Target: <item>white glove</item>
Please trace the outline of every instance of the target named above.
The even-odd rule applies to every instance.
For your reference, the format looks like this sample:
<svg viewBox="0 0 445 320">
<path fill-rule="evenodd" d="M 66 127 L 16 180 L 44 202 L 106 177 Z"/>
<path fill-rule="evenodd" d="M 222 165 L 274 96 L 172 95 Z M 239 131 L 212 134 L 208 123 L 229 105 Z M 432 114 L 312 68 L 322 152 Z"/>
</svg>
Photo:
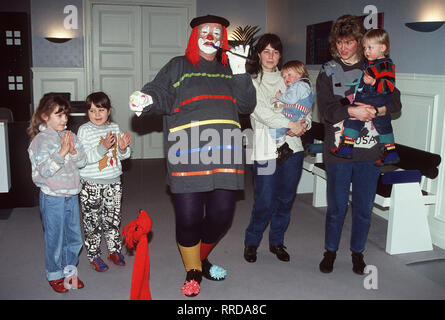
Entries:
<svg viewBox="0 0 445 320">
<path fill-rule="evenodd" d="M 144 108 L 153 103 L 153 100 L 151 96 L 144 93 L 140 91 L 135 91 L 130 97 L 129 102 L 129 106 L 130 110 L 135 112 L 138 117 L 140 116 Z"/>
<path fill-rule="evenodd" d="M 229 63 L 233 74 L 241 74 L 246 72 L 245 66 L 246 62 L 246 59 L 237 56 L 233 54 L 229 51 L 225 52 L 227 53 L 229 59 Z M 243 46 L 244 45 L 240 45 L 230 50 L 234 53 L 239 54 L 246 57 L 248 56 L 250 46 L 246 45 L 244 49 Z"/>
</svg>

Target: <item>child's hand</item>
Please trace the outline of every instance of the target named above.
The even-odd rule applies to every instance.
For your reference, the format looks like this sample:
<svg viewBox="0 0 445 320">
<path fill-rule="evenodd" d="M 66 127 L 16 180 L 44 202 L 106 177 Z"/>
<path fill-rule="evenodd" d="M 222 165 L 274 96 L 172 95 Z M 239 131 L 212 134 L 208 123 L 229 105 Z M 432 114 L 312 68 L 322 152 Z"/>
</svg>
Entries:
<svg viewBox="0 0 445 320">
<path fill-rule="evenodd" d="M 70 134 L 69 136 L 70 131 L 66 131 L 63 137 L 59 138 L 61 139 L 61 148 L 59 152 L 59 154 L 63 157 L 65 157 L 70 150 Z"/>
<path fill-rule="evenodd" d="M 77 154 L 77 151 L 75 150 L 74 137 L 71 131 L 68 131 L 69 137 L 69 143 L 70 147 L 69 152 L 72 156 L 73 155 Z"/>
<path fill-rule="evenodd" d="M 114 146 L 115 142 L 115 135 L 110 131 L 111 132 L 107 132 L 106 136 L 103 142 L 103 146 L 108 150 L 110 149 Z"/>
<path fill-rule="evenodd" d="M 278 90 L 275 96 L 276 100 L 277 98 L 278 100 L 281 93 L 281 90 Z"/>
<path fill-rule="evenodd" d="M 376 81 L 375 79 L 368 74 L 366 73 L 364 73 L 363 79 L 365 84 L 372 85 L 374 85 Z"/>
<path fill-rule="evenodd" d="M 118 137 L 118 145 L 121 152 L 124 152 L 126 149 L 131 143 L 131 138 L 130 134 L 126 131 L 125 131 L 123 136 L 121 136 L 119 132 Z"/>
</svg>

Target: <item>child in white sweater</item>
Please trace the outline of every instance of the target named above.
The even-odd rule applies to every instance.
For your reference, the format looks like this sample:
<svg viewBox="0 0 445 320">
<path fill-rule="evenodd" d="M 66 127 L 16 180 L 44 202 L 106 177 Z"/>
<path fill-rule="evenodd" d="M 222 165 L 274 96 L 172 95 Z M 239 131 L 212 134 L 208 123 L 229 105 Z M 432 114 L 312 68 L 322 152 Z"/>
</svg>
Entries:
<svg viewBox="0 0 445 320">
<path fill-rule="evenodd" d="M 120 177 L 122 173 L 121 161 L 130 157 L 131 136 L 127 132 L 122 133 L 117 124 L 109 121 L 111 110 L 110 98 L 104 92 L 96 92 L 89 95 L 86 99 L 89 121 L 80 127 L 77 135 L 84 146 L 87 157 L 87 165 L 80 172 L 82 187 L 80 198 L 85 238 L 85 245 L 90 263 L 96 271 L 101 272 L 108 270 L 107 266 L 100 256 L 101 252 L 100 247 L 102 231 L 105 237 L 107 246 L 109 252 L 108 259 L 117 265 L 125 265 L 124 257 L 121 253 L 122 243 L 119 230 L 121 219 L 121 205 L 122 191 Z"/>
</svg>

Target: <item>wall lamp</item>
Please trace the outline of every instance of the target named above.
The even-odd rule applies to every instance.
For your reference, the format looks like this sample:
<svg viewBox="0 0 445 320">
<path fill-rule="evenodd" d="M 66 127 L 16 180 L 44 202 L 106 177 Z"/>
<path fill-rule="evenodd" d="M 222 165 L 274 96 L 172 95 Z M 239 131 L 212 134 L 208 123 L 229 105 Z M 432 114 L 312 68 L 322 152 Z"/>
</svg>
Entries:
<svg viewBox="0 0 445 320">
<path fill-rule="evenodd" d="M 73 38 L 63 38 L 49 37 L 45 37 L 46 40 L 53 43 L 63 43 L 71 40 Z"/>
<path fill-rule="evenodd" d="M 431 32 L 436 30 L 440 28 L 445 22 L 445 21 L 426 21 L 424 22 L 419 22 L 405 23 L 406 26 L 411 29 L 420 32 Z"/>
</svg>

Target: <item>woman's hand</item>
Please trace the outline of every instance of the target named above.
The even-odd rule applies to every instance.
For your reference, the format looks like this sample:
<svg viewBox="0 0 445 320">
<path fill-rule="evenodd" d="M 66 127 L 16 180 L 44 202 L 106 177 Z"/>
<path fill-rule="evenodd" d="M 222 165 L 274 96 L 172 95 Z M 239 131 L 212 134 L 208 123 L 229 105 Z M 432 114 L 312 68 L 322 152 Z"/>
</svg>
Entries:
<svg viewBox="0 0 445 320">
<path fill-rule="evenodd" d="M 358 106 L 352 106 L 348 108 L 348 112 L 352 120 L 359 120 L 364 122 L 371 121 L 376 115 L 376 111 L 373 106 L 366 104 L 358 102 L 354 103 Z"/>
<path fill-rule="evenodd" d="M 108 150 L 114 146 L 115 142 L 115 135 L 110 131 L 111 132 L 107 132 L 106 136 L 103 142 L 103 145 L 106 150 Z"/>
<path fill-rule="evenodd" d="M 119 148 L 122 153 L 125 152 L 126 148 L 131 144 L 131 138 L 130 134 L 126 131 L 125 131 L 122 137 L 119 132 L 118 137 L 118 144 Z"/>
<path fill-rule="evenodd" d="M 293 122 L 294 121 L 290 121 L 288 125 L 289 130 L 286 133 L 290 136 L 295 136 L 299 137 L 305 133 L 307 129 L 307 124 L 305 119 L 304 119 Z"/>
</svg>

